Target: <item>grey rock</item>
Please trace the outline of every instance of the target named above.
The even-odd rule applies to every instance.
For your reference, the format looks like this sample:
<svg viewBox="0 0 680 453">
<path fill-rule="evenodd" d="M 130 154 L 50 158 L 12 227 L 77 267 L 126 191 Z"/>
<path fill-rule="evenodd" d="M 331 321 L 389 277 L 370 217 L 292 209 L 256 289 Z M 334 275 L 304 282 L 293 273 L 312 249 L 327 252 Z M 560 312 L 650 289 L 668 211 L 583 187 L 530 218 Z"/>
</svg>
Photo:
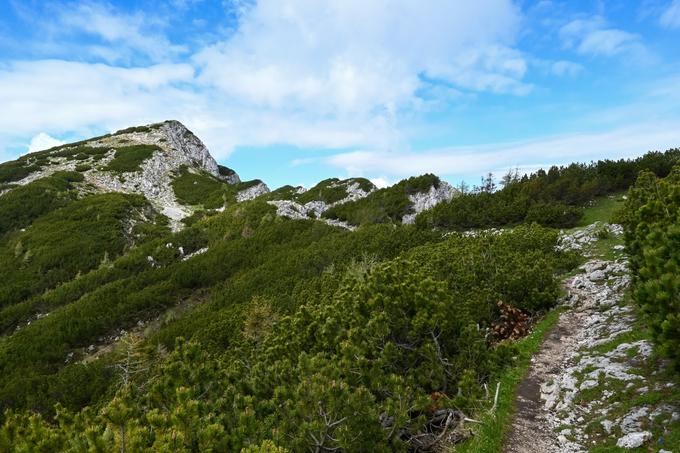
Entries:
<svg viewBox="0 0 680 453">
<path fill-rule="evenodd" d="M 269 192 L 270 191 L 266 184 L 262 183 L 259 183 L 237 193 L 236 198 L 237 202 L 243 202 L 241 201 L 251 200 Z"/>
<path fill-rule="evenodd" d="M 638 432 L 630 433 L 622 437 L 617 440 L 617 447 L 624 448 L 637 448 L 641 446 L 650 439 L 651 439 L 652 435 L 649 431 Z"/>
<path fill-rule="evenodd" d="M 417 215 L 422 212 L 431 208 L 442 202 L 451 200 L 459 191 L 444 181 L 440 181 L 439 187 L 431 186 L 427 192 L 420 192 L 409 196 L 409 199 L 413 204 L 412 208 L 413 212 L 404 216 L 402 219 L 402 223 L 407 224 L 413 224 Z"/>
</svg>

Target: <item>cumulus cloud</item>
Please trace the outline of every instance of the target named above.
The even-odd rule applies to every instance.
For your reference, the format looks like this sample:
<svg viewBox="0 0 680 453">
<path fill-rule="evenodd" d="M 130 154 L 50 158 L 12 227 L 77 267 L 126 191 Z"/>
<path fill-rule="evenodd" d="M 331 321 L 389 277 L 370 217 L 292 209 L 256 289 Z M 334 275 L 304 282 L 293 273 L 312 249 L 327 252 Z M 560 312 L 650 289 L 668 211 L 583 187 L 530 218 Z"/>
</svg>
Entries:
<svg viewBox="0 0 680 453">
<path fill-rule="evenodd" d="M 242 20 L 240 29 L 233 38 L 205 49 L 194 58 L 201 69 L 200 82 L 216 88 L 236 100 L 269 108 L 297 110 L 301 108 L 320 114 L 346 115 L 388 113 L 413 102 L 415 92 L 423 83 L 422 74 L 448 82 L 461 89 L 520 94 L 526 93 L 529 88 L 522 80 L 527 68 L 522 55 L 511 48 L 520 18 L 519 13 L 509 0 L 484 0 L 472 3 L 452 2 L 441 0 L 420 4 L 409 1 L 378 1 L 338 0 L 323 2 L 304 0 L 282 2 L 262 0 Z"/>
<path fill-rule="evenodd" d="M 680 0 L 673 0 L 667 8 L 663 12 L 660 17 L 660 24 L 665 27 L 670 28 L 680 28 Z"/>
<path fill-rule="evenodd" d="M 441 96 L 443 102 L 455 102 L 455 97 L 482 92 L 523 95 L 532 89 L 524 80 L 528 68 L 523 54 L 513 48 L 522 14 L 510 0 L 482 0 L 473 3 L 436 0 L 421 5 L 407 0 L 391 1 L 332 0 L 324 3 L 310 0 L 262 0 L 251 6 L 239 8 L 239 29 L 228 38 L 203 48 L 183 63 L 162 62 L 138 68 L 58 60 L 15 61 L 0 66 L 0 102 L 16 114 L 0 117 L 0 132 L 27 137 L 42 131 L 58 135 L 66 131 L 86 134 L 94 128 L 114 129 L 128 125 L 175 118 L 184 122 L 198 133 L 218 157 L 226 157 L 237 146 L 260 146 L 284 143 L 301 147 L 395 149 L 403 148 L 405 139 L 397 124 L 401 114 L 409 115 L 434 104 L 433 97 Z M 102 44 L 87 49 L 109 62 L 120 62 L 120 52 L 146 53 L 153 62 L 180 52 L 159 32 L 165 25 L 141 13 L 123 14 L 107 4 L 84 2 L 58 12 L 53 34 L 86 33 L 97 36 Z"/>
<path fill-rule="evenodd" d="M 41 132 L 32 138 L 28 146 L 27 152 L 29 153 L 33 152 L 47 149 L 63 144 L 64 142 L 53 137 L 43 132 Z"/>
</svg>

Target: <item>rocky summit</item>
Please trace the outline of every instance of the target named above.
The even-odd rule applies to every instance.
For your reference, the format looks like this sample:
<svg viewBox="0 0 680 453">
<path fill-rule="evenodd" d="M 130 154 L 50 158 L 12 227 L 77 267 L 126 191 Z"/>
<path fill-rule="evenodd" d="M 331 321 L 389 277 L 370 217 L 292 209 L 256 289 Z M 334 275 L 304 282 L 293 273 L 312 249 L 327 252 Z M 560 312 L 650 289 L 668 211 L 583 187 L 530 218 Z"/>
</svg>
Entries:
<svg viewBox="0 0 680 453">
<path fill-rule="evenodd" d="M 162 213 L 168 217 L 176 229 L 180 227 L 179 221 L 191 214 L 192 209 L 178 201 L 171 184 L 181 168 L 185 168 L 192 172 L 205 174 L 230 184 L 241 183 L 239 176 L 232 170 L 219 166 L 202 141 L 178 121 L 171 120 L 160 123 L 126 129 L 110 134 L 76 143 L 61 146 L 25 156 L 20 160 L 31 171 L 19 180 L 12 181 L 12 185 L 22 186 L 60 171 L 80 171 L 89 185 L 88 191 L 135 193 L 144 196 Z M 11 187 L 4 190 L 11 191 Z"/>
</svg>

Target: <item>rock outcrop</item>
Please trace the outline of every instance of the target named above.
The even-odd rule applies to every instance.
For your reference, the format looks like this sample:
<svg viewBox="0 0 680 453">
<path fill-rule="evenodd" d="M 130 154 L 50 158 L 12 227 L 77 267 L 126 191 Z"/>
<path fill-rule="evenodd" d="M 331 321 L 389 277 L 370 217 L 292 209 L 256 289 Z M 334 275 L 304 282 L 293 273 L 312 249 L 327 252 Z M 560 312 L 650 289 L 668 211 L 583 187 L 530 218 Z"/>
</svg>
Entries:
<svg viewBox="0 0 680 453">
<path fill-rule="evenodd" d="M 413 224 L 417 215 L 424 211 L 432 208 L 442 202 L 451 200 L 458 191 L 452 186 L 444 181 L 440 181 L 438 187 L 432 185 L 428 192 L 420 192 L 409 196 L 410 201 L 413 203 L 413 213 L 405 215 L 402 219 L 402 223 L 407 224 Z"/>
<path fill-rule="evenodd" d="M 239 202 L 251 200 L 267 193 L 270 191 L 267 185 L 262 182 L 260 182 L 248 188 L 237 193 L 236 197 L 236 201 Z"/>
<path fill-rule="evenodd" d="M 267 202 L 276 207 L 278 216 L 296 219 L 319 219 L 330 225 L 338 226 L 352 230 L 356 228 L 345 222 L 335 219 L 325 219 L 321 217 L 324 212 L 334 206 L 364 198 L 374 191 L 372 190 L 366 191 L 362 189 L 360 184 L 355 182 L 347 183 L 341 182 L 330 187 L 343 187 L 346 192 L 346 196 L 342 199 L 333 203 L 329 203 L 319 200 L 313 200 L 303 204 L 297 202 L 292 200 L 275 200 Z M 296 196 L 306 192 L 303 188 L 298 188 Z"/>
</svg>

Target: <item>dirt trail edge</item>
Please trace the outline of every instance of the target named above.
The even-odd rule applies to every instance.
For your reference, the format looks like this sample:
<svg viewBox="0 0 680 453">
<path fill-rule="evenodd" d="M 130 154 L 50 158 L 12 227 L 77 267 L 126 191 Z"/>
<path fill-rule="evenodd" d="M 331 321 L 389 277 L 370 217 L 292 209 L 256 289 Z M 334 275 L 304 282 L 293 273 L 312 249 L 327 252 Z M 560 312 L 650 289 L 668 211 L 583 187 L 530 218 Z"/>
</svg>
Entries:
<svg viewBox="0 0 680 453">
<path fill-rule="evenodd" d="M 622 395 L 641 394 L 658 389 L 650 389 L 639 371 L 650 359 L 652 348 L 646 339 L 636 339 L 634 333 L 635 316 L 632 307 L 624 303 L 624 295 L 629 283 L 626 258 L 620 255 L 612 260 L 592 259 L 580 267 L 582 273 L 563 282 L 567 295 L 563 303 L 566 309 L 534 358 L 528 373 L 518 388 L 515 405 L 516 413 L 505 439 L 503 451 L 507 453 L 543 453 L 584 452 L 596 445 L 605 444 L 625 449 L 656 443 L 663 444 L 663 438 L 655 440 L 651 431 L 658 432 L 658 425 L 678 418 L 677 407 L 662 403 L 628 407 L 618 399 Z M 576 231 L 576 243 L 585 233 Z M 665 452 L 663 445 L 659 445 L 654 451 Z"/>
</svg>

